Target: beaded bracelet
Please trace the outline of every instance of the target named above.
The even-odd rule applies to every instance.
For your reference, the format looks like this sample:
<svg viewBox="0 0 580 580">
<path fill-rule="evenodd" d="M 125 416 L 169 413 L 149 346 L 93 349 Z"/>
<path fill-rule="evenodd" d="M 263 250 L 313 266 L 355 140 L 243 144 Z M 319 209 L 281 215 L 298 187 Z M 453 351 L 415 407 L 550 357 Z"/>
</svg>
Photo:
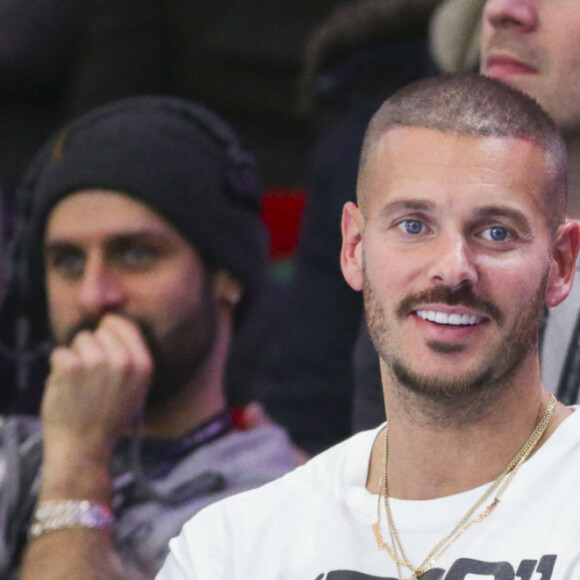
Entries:
<svg viewBox="0 0 580 580">
<path fill-rule="evenodd" d="M 29 530 L 29 538 L 35 538 L 46 532 L 72 528 L 82 528 L 108 530 L 111 526 L 114 520 L 113 516 L 109 507 L 101 504 L 96 504 L 86 500 L 51 500 L 38 503 L 33 515 L 33 522 Z"/>
</svg>

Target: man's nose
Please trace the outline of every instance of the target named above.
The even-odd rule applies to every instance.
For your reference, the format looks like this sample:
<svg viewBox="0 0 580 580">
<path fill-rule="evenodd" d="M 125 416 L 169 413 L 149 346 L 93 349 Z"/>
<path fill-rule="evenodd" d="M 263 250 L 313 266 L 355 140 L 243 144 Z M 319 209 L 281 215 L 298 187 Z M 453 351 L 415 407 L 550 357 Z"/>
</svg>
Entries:
<svg viewBox="0 0 580 580">
<path fill-rule="evenodd" d="M 484 23 L 488 23 L 495 28 L 514 28 L 523 31 L 528 31 L 534 29 L 538 22 L 537 5 L 537 0 L 488 0 L 484 6 L 483 15 L 483 19 Z"/>
<path fill-rule="evenodd" d="M 478 273 L 472 250 L 461 233 L 450 234 L 441 237 L 437 244 L 432 247 L 433 254 L 429 274 L 431 281 L 436 285 L 442 284 L 450 288 L 454 288 L 466 283 L 475 284 L 478 279 Z"/>
<path fill-rule="evenodd" d="M 108 267 L 100 257 L 94 257 L 89 259 L 85 267 L 79 290 L 78 299 L 78 304 L 84 315 L 95 319 L 101 316 L 107 312 L 114 311 L 124 304 L 126 296 L 122 283 L 117 274 Z"/>
</svg>

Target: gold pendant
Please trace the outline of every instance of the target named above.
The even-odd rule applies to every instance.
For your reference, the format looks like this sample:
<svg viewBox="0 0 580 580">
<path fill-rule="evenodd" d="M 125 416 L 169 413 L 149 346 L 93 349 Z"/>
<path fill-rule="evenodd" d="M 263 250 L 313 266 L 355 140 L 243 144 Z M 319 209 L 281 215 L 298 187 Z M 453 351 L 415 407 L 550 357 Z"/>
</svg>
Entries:
<svg viewBox="0 0 580 580">
<path fill-rule="evenodd" d="M 490 515 L 490 514 L 500 501 L 499 498 L 495 497 L 494 501 L 477 517 L 474 520 L 474 522 L 479 523 L 483 521 L 486 517 Z"/>
<path fill-rule="evenodd" d="M 387 549 L 386 548 L 386 546 L 379 528 L 379 522 L 375 522 L 377 523 L 372 524 L 372 528 L 376 543 L 379 550 Z"/>
</svg>

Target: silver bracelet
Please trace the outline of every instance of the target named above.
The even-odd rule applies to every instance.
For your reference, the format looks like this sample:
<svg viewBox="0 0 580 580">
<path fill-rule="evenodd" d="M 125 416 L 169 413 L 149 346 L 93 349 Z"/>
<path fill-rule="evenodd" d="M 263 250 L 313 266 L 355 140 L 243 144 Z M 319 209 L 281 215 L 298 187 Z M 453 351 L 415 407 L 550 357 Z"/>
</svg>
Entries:
<svg viewBox="0 0 580 580">
<path fill-rule="evenodd" d="M 32 523 L 29 530 L 29 538 L 35 538 L 46 532 L 71 528 L 83 528 L 109 530 L 114 520 L 110 507 L 85 500 L 51 500 L 39 503 L 34 511 Z"/>
</svg>

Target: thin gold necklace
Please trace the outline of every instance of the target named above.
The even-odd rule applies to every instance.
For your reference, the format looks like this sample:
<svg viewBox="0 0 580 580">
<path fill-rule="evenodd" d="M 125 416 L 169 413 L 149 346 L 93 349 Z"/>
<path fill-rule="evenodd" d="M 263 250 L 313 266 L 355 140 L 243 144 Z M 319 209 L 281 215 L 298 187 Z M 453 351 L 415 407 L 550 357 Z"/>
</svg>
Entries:
<svg viewBox="0 0 580 580">
<path fill-rule="evenodd" d="M 378 548 L 386 550 L 397 565 L 398 577 L 402 580 L 401 565 L 409 568 L 412 573 L 408 580 L 415 580 L 432 568 L 436 560 L 440 558 L 453 544 L 462 535 L 475 523 L 479 523 L 489 516 L 498 504 L 503 493 L 513 479 L 518 470 L 535 448 L 545 431 L 551 419 L 556 402 L 554 395 L 550 393 L 550 400 L 542 418 L 528 439 L 507 467 L 488 487 L 482 495 L 461 519 L 457 525 L 441 540 L 433 548 L 418 567 L 414 567 L 409 561 L 404 551 L 395 525 L 390 507 L 387 480 L 388 448 L 388 424 L 385 428 L 383 459 L 383 472 L 380 478 L 377 511 L 377 522 L 372 525 L 373 531 Z M 380 531 L 380 505 L 381 495 L 383 496 L 389 531 L 391 545 L 385 542 Z M 493 501 L 480 513 L 474 517 L 475 513 L 497 489 Z"/>
</svg>

